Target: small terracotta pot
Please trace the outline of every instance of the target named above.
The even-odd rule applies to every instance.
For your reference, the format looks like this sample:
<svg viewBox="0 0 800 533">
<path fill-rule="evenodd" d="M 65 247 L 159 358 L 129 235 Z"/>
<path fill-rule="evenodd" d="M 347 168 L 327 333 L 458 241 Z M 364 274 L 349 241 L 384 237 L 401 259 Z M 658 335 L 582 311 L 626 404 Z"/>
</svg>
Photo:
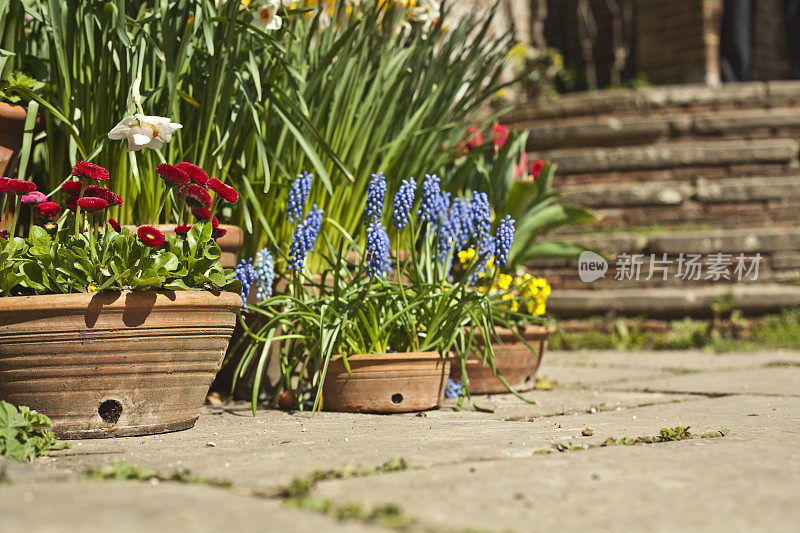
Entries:
<svg viewBox="0 0 800 533">
<path fill-rule="evenodd" d="M 496 332 L 502 343 L 493 342 L 494 362 L 496 370 L 504 377 L 515 391 L 524 391 L 532 389 L 535 383 L 535 374 L 540 364 L 546 348 L 548 335 L 555 331 L 555 326 L 536 326 L 521 327 L 517 332 L 536 350 L 533 351 L 520 341 L 514 331 L 504 328 L 497 328 Z M 469 359 L 466 364 L 470 394 L 495 394 L 508 392 L 506 386 L 494 375 L 490 366 L 475 359 Z M 450 377 L 456 381 L 462 381 L 461 369 L 454 365 L 451 370 Z"/>
<path fill-rule="evenodd" d="M 143 292 L 0 297 L 0 399 L 16 405 L 26 405 L 50 417 L 54 433 L 60 438 L 90 438 L 150 434 L 189 428 L 195 423 L 211 382 L 219 368 L 230 338 L 241 302 L 239 295 L 227 292 L 216 295 L 207 291 Z"/>
<path fill-rule="evenodd" d="M 23 138 L 25 118 L 26 120 L 27 109 L 21 106 L 0 102 L 0 176 L 5 176 L 7 165 L 21 147 Z"/>
<path fill-rule="evenodd" d="M 341 356 L 334 356 L 329 363 L 323 386 L 323 408 L 330 411 L 374 413 L 400 413 L 434 409 L 441 405 L 450 369 L 450 361 L 434 351 L 417 353 L 363 354 L 352 355 L 347 358 L 352 373 L 348 374 Z"/>
<path fill-rule="evenodd" d="M 225 268 L 232 268 L 236 267 L 238 254 L 243 244 L 243 230 L 239 227 L 234 225 L 220 224 L 219 227 L 226 230 L 226 234 L 216 240 L 221 250 L 220 264 Z M 163 233 L 170 233 L 174 235 L 174 229 L 177 224 L 160 224 L 153 226 Z M 131 233 L 135 233 L 138 227 L 134 225 L 124 225 Z"/>
</svg>

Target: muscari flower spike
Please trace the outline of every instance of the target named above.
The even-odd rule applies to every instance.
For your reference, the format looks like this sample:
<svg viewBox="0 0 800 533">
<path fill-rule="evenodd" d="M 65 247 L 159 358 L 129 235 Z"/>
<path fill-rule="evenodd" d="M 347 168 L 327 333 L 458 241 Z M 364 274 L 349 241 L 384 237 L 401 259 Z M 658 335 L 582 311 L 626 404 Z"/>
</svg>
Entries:
<svg viewBox="0 0 800 533">
<path fill-rule="evenodd" d="M 495 252 L 495 246 L 494 239 L 491 235 L 487 235 L 479 244 L 477 261 L 478 263 L 475 271 L 470 275 L 469 282 L 473 284 L 482 276 L 489 261 Z"/>
<path fill-rule="evenodd" d="M 366 204 L 364 210 L 365 221 L 368 223 L 376 219 L 380 219 L 383 211 L 386 189 L 386 180 L 382 171 L 372 175 L 368 185 Z"/>
<path fill-rule="evenodd" d="M 305 205 L 310 191 L 313 174 L 304 171 L 302 174 L 298 174 L 289 192 L 287 203 L 287 217 L 290 223 L 299 222 L 303 220 Z"/>
<path fill-rule="evenodd" d="M 470 204 L 472 224 L 472 235 L 475 240 L 479 242 L 488 234 L 491 228 L 491 214 L 487 194 L 482 192 L 473 192 Z"/>
<path fill-rule="evenodd" d="M 371 278 L 376 277 L 381 277 L 390 271 L 390 241 L 385 229 L 379 220 L 375 219 L 369 223 L 366 233 L 365 257 L 367 262 L 366 271 Z"/>
<path fill-rule="evenodd" d="M 255 260 L 255 281 L 257 290 L 256 295 L 259 300 L 263 300 L 272 296 L 274 278 L 275 274 L 274 269 L 274 258 L 266 247 L 256 253 Z"/>
<path fill-rule="evenodd" d="M 435 175 L 426 174 L 422 187 L 422 199 L 417 214 L 421 223 L 426 222 L 438 222 L 440 216 L 442 212 L 442 198 L 440 182 L 440 178 Z"/>
<path fill-rule="evenodd" d="M 466 249 L 473 232 L 470 203 L 469 201 L 456 197 L 452 201 L 448 215 L 452 224 L 455 229 L 455 234 L 457 238 L 456 245 L 458 252 Z"/>
<path fill-rule="evenodd" d="M 324 211 L 320 209 L 314 204 L 307 217 L 299 222 L 295 229 L 289 251 L 289 269 L 301 272 L 304 267 L 307 254 L 314 249 L 323 218 Z"/>
<path fill-rule="evenodd" d="M 410 212 L 414 201 L 416 186 L 416 182 L 413 177 L 406 180 L 402 180 L 402 183 L 394 198 L 392 213 L 392 218 L 394 226 L 398 229 L 403 229 L 408 225 Z"/>
<path fill-rule="evenodd" d="M 507 215 L 501 222 L 497 230 L 494 238 L 495 248 L 495 260 L 498 266 L 506 266 L 511 248 L 513 243 L 515 230 L 515 220 L 510 217 L 510 215 Z"/>
<path fill-rule="evenodd" d="M 243 302 L 243 309 L 247 311 L 247 298 L 250 292 L 251 285 L 255 280 L 256 273 L 252 263 L 252 259 L 242 259 L 240 263 L 235 267 L 234 272 L 235 277 L 241 282 L 242 286 L 240 294 Z"/>
<path fill-rule="evenodd" d="M 444 394 L 446 398 L 457 398 L 461 395 L 462 387 L 461 382 L 457 382 L 450 378 L 448 378 L 448 382 Z"/>
</svg>

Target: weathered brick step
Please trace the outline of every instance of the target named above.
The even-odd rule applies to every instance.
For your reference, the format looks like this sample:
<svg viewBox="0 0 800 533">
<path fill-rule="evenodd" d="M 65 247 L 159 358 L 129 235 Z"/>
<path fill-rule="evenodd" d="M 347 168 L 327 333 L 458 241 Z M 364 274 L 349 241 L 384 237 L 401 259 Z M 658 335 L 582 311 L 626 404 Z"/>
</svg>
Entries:
<svg viewBox="0 0 800 533">
<path fill-rule="evenodd" d="M 787 165 L 796 163 L 800 144 L 796 139 L 770 139 L 766 140 L 739 140 L 672 142 L 653 145 L 637 146 L 561 149 L 535 152 L 531 157 L 548 159 L 558 164 L 559 172 L 563 175 L 606 173 L 611 172 L 632 172 L 657 169 L 672 169 L 676 167 L 698 167 L 763 164 Z"/>
<path fill-rule="evenodd" d="M 800 200 L 800 175 L 790 176 L 718 179 L 714 180 L 699 179 L 694 182 L 659 181 L 625 185 L 613 184 L 586 185 L 580 186 L 569 185 L 558 188 L 564 195 L 565 201 L 593 208 L 671 205 L 679 205 L 690 200 L 704 204 L 746 202 L 779 200 L 786 201 Z"/>
<path fill-rule="evenodd" d="M 668 115 L 679 111 L 759 108 L 782 107 L 800 105 L 800 81 L 771 81 L 730 84 L 714 87 L 703 85 L 671 85 L 651 87 L 644 89 L 624 89 L 568 94 L 554 98 L 543 98 L 529 105 L 518 108 L 507 118 L 508 122 L 516 127 L 580 116 L 595 117 L 605 115 L 621 116 L 626 115 Z"/>
<path fill-rule="evenodd" d="M 781 309 L 800 306 L 800 287 L 772 284 L 752 285 L 739 284 L 731 286 L 710 285 L 696 288 L 673 288 L 586 290 L 563 290 L 553 291 L 548 301 L 548 312 L 558 317 L 571 317 L 613 314 L 626 315 L 643 315 L 653 318 L 678 318 L 686 316 L 708 317 L 712 315 L 711 307 L 715 300 L 731 294 L 736 298 L 736 308 L 747 314 L 763 314 L 777 311 Z"/>
<path fill-rule="evenodd" d="M 641 145 L 685 138 L 740 138 L 748 139 L 782 137 L 787 138 L 800 137 L 800 106 L 769 109 L 752 109 L 691 113 L 678 113 L 661 116 L 583 117 L 567 119 L 551 123 L 533 123 L 529 125 L 528 150 L 532 151 L 557 148 L 574 147 Z M 524 128 L 524 123 L 515 126 Z"/>
</svg>

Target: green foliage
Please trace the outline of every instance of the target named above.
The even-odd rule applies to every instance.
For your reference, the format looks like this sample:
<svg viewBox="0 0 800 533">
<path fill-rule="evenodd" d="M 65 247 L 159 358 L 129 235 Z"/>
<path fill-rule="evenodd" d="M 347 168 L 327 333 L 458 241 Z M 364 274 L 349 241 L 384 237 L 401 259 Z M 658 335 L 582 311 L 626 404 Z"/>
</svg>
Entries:
<svg viewBox="0 0 800 533">
<path fill-rule="evenodd" d="M 54 294 L 127 290 L 142 291 L 159 289 L 176 290 L 201 290 L 205 289 L 239 291 L 240 283 L 234 276 L 232 270 L 222 268 L 219 262 L 221 252 L 216 242 L 211 239 L 212 223 L 202 223 L 192 227 L 185 240 L 169 235 L 165 243 L 157 248 L 151 248 L 123 229 L 121 233 L 108 229 L 95 240 L 92 232 L 75 234 L 71 228 L 63 227 L 52 235 L 40 226 L 32 226 L 28 238 L 0 239 L 0 296 L 23 294 Z"/>
<path fill-rule="evenodd" d="M 147 481 L 154 480 L 184 484 L 198 484 L 221 488 L 231 488 L 232 484 L 228 481 L 221 481 L 198 476 L 186 469 L 174 471 L 168 474 L 151 471 L 119 459 L 115 459 L 108 464 L 98 468 L 90 468 L 85 476 L 89 480 L 141 481 Z"/>
<path fill-rule="evenodd" d="M 0 456 L 8 457 L 19 462 L 32 461 L 36 456 L 47 455 L 50 450 L 58 450 L 67 448 L 69 444 L 56 440 L 49 428 L 51 423 L 48 417 L 24 406 L 18 408 L 4 401 L 0 401 Z"/>
</svg>

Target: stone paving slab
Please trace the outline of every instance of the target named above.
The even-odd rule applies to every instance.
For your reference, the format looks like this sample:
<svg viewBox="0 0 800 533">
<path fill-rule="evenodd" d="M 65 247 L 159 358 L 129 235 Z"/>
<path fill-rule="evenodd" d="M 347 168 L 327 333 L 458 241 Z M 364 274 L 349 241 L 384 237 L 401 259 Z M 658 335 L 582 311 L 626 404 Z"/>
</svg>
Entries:
<svg viewBox="0 0 800 533">
<path fill-rule="evenodd" d="M 693 374 L 633 382 L 614 384 L 613 387 L 664 392 L 672 392 L 706 394 L 754 394 L 788 396 L 800 396 L 800 368 L 794 367 L 771 367 L 746 370 L 736 370 L 703 374 Z"/>
<path fill-rule="evenodd" d="M 703 351 L 644 351 L 640 352 L 601 350 L 569 351 L 556 351 L 550 350 L 546 354 L 542 364 L 543 370 L 550 370 L 554 367 L 571 366 L 614 368 L 658 369 L 670 371 L 691 370 L 703 371 L 754 368 L 780 363 L 789 363 L 800 364 L 800 352 L 775 350 L 749 353 L 711 353 Z"/>
<path fill-rule="evenodd" d="M 660 369 L 650 368 L 617 368 L 587 367 L 547 366 L 540 369 L 536 377 L 557 381 L 560 387 L 584 387 L 632 382 L 637 383 L 650 379 L 672 375 L 668 372 Z"/>
<path fill-rule="evenodd" d="M 784 440 L 750 443 L 714 439 L 661 444 L 609 447 L 520 459 L 451 465 L 374 477 L 321 483 L 315 493 L 341 503 L 352 501 L 375 503 L 388 499 L 404 502 L 404 509 L 431 528 L 467 528 L 506 531 L 796 531 L 800 510 L 796 498 L 800 490 L 800 456 L 794 442 Z"/>
<path fill-rule="evenodd" d="M 203 486 L 162 483 L 155 485 L 145 482 L 114 481 L 110 482 L 91 482 L 15 485 L 0 487 L 0 532 L 69 533 L 128 533 L 189 531 L 199 533 L 297 531 L 313 533 L 324 531 L 350 533 L 386 531 L 380 528 L 354 523 L 339 523 L 314 514 L 284 507 L 279 501 L 237 495 L 230 491 Z"/>
</svg>

